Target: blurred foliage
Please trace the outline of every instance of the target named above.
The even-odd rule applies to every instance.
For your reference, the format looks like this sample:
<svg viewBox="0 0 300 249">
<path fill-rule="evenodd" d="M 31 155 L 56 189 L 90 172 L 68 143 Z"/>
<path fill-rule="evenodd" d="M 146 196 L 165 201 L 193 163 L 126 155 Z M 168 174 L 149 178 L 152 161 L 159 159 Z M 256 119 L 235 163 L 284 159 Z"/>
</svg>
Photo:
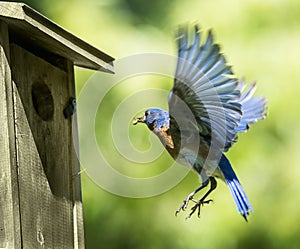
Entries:
<svg viewBox="0 0 300 249">
<path fill-rule="evenodd" d="M 137 25 L 146 25 L 144 24 L 159 26 L 163 26 L 167 21 L 171 13 L 169 11 L 176 2 L 177 1 L 171 0 L 167 0 L 163 1 L 159 0 L 146 1 L 134 0 L 119 0 L 115 6 L 117 10 L 125 11 L 130 16 L 132 20 L 132 24 Z"/>
<path fill-rule="evenodd" d="M 246 81 L 255 80 L 259 83 L 257 93 L 267 96 L 269 104 L 269 115 L 267 119 L 253 126 L 247 134 L 241 134 L 238 142 L 229 153 L 229 157 L 255 209 L 247 225 L 238 214 L 227 187 L 220 182 L 218 188 L 213 194 L 214 204 L 204 207 L 201 219 L 184 220 L 185 214 L 181 214 L 176 218 L 173 213 L 184 197 L 199 184 L 197 175 L 191 173 L 178 185 L 171 190 L 159 196 L 145 199 L 131 199 L 113 195 L 101 189 L 89 179 L 87 175 L 82 174 L 86 241 L 87 248 L 141 248 L 148 249 L 171 248 L 176 249 L 203 248 L 207 249 L 260 248 L 300 248 L 300 214 L 299 210 L 300 200 L 299 190 L 300 186 L 299 148 L 300 132 L 299 126 L 300 80 L 299 62 L 300 58 L 300 2 L 296 0 L 239 1 L 235 0 L 187 1 L 89 0 L 85 1 L 69 0 L 54 1 L 46 0 L 24 1 L 75 34 L 118 59 L 135 53 L 156 52 L 176 55 L 176 48 L 173 38 L 173 30 L 179 23 L 198 21 L 205 30 L 212 27 L 215 32 L 217 41 L 222 45 L 223 51 L 239 77 L 245 77 Z M 127 81 L 128 86 L 121 86 L 109 95 L 107 106 L 101 115 L 97 115 L 97 120 L 106 120 L 109 124 L 111 117 L 109 105 L 116 107 L 131 86 Z M 78 93 L 93 72 L 83 69 L 76 69 L 76 81 Z M 110 143 L 110 135 L 105 128 L 96 128 L 99 144 Z M 144 141 L 150 135 L 144 126 L 131 133 L 136 134 L 135 141 Z M 157 161 L 156 166 L 168 164 L 171 159 L 166 154 Z M 158 81 L 154 87 L 171 88 L 171 83 L 165 84 Z M 116 165 L 128 165 L 123 159 L 113 160 Z M 144 87 L 153 87 L 153 82 L 146 81 Z M 110 156 L 108 148 L 107 158 L 114 157 L 115 151 Z"/>
</svg>

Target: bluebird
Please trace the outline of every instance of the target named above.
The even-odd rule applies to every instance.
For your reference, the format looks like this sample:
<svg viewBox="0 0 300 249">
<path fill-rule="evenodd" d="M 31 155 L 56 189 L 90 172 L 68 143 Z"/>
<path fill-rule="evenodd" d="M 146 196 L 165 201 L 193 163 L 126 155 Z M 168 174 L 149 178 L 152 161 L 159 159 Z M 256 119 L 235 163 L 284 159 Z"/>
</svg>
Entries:
<svg viewBox="0 0 300 249">
<path fill-rule="evenodd" d="M 146 124 L 150 130 L 156 134 L 168 152 L 177 162 L 191 168 L 201 176 L 201 185 L 186 197 L 175 214 L 186 210 L 190 201 L 195 203 L 187 217 L 188 219 L 197 211 L 200 218 L 200 207 L 213 201 L 207 198 L 217 186 L 216 178 L 223 180 L 229 188 L 238 211 L 246 220 L 253 209 L 247 196 L 230 163 L 225 154 L 237 140 L 237 133 L 247 131 L 250 125 L 266 117 L 266 101 L 264 97 L 253 96 L 257 86 L 252 81 L 247 88 L 244 82 L 236 77 L 220 50 L 220 46 L 214 42 L 213 33 L 209 30 L 206 39 L 202 42 L 202 34 L 197 25 L 194 25 L 193 38 L 189 37 L 188 26 L 179 27 L 176 38 L 178 45 L 178 56 L 173 88 L 171 89 L 168 99 L 169 112 L 158 108 L 151 108 L 145 111 L 144 115 L 135 119 L 132 124 L 142 123 Z M 195 194 L 211 184 L 207 192 L 198 200 L 194 198 Z"/>
</svg>

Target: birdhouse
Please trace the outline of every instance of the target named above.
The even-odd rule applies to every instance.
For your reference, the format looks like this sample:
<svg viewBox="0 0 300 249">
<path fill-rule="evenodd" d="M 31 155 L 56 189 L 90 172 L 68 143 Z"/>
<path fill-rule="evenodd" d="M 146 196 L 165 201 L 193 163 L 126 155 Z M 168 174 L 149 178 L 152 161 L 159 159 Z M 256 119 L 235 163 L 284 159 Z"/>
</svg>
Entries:
<svg viewBox="0 0 300 249">
<path fill-rule="evenodd" d="M 1 167 L 0 182 L 0 248 L 84 248 L 84 236 L 80 181 L 79 164 L 75 150 L 77 138 L 77 131 L 71 124 L 76 124 L 74 110 L 75 91 L 74 78 L 74 65 L 81 67 L 113 73 L 113 58 L 76 37 L 23 3 L 0 2 L 0 7 L 0 152 Z"/>
</svg>

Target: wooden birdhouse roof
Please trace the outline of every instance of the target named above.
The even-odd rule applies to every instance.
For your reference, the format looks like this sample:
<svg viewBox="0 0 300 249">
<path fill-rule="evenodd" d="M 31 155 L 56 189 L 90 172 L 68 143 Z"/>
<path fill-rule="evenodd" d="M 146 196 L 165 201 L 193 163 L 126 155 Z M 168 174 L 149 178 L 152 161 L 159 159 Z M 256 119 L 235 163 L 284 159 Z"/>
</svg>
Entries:
<svg viewBox="0 0 300 249">
<path fill-rule="evenodd" d="M 9 32 L 20 39 L 24 39 L 24 43 L 28 43 L 33 44 L 43 49 L 48 52 L 64 57 L 73 62 L 76 66 L 113 73 L 114 72 L 113 63 L 114 58 L 85 42 L 61 27 L 23 3 L 7 2 L 0 1 L 0 20 L 4 21 L 9 27 Z"/>
</svg>

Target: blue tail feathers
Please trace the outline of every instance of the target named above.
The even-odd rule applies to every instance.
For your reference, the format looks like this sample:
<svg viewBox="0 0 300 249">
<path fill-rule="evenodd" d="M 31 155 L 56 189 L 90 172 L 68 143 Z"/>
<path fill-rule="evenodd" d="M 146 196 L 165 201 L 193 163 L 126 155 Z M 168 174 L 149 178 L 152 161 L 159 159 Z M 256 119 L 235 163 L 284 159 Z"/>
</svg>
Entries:
<svg viewBox="0 0 300 249">
<path fill-rule="evenodd" d="M 249 200 L 238 179 L 230 164 L 229 160 L 227 159 L 225 155 L 222 155 L 221 159 L 219 163 L 219 166 L 224 176 L 226 184 L 227 184 L 229 188 L 237 208 L 239 212 L 246 220 L 247 222 L 247 217 L 249 214 L 249 212 L 253 212 L 253 210 Z"/>
</svg>

